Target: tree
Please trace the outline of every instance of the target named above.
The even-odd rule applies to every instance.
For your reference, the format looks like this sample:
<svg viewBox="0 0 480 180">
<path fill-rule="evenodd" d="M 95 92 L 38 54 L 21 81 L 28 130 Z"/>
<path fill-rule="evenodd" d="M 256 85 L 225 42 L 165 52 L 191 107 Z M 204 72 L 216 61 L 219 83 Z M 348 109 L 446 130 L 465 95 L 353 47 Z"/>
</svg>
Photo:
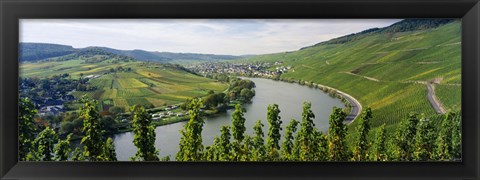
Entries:
<svg viewBox="0 0 480 180">
<path fill-rule="evenodd" d="M 315 137 L 316 131 L 314 127 L 315 125 L 313 121 L 315 117 L 314 113 L 311 110 L 311 103 L 307 102 L 304 102 L 302 115 L 302 119 L 299 131 L 296 136 L 295 141 L 293 155 L 293 159 L 301 161 L 306 161 L 313 160 L 313 156 L 316 149 L 315 144 Z"/>
<path fill-rule="evenodd" d="M 176 161 L 192 161 L 201 160 L 203 148 L 201 135 L 203 127 L 204 121 L 200 113 L 200 109 L 203 105 L 199 99 L 194 99 L 189 106 L 191 109 L 189 110 L 190 118 L 189 123 L 185 124 L 181 132 L 182 137 L 181 137 L 179 146 L 179 150 L 176 155 Z"/>
<path fill-rule="evenodd" d="M 38 159 L 37 160 L 47 161 L 51 161 L 53 160 L 53 156 L 52 155 L 54 151 L 54 145 L 58 138 L 54 130 L 47 126 L 44 130 L 39 133 L 33 143 L 37 145 L 37 151 L 35 154 Z"/>
<path fill-rule="evenodd" d="M 216 145 L 218 156 L 217 154 L 218 159 L 216 160 L 221 161 L 227 161 L 231 159 L 231 147 L 230 140 L 231 136 L 230 131 L 230 127 L 228 126 L 222 126 L 220 132 L 221 130 L 221 135 L 217 142 L 219 143 Z"/>
<path fill-rule="evenodd" d="M 413 160 L 427 161 L 428 160 L 434 158 L 433 152 L 435 140 L 436 135 L 434 126 L 430 120 L 425 118 L 423 118 L 419 121 L 418 125 L 417 130 L 414 141 L 414 145 Z"/>
<path fill-rule="evenodd" d="M 344 161 L 348 160 L 348 150 L 346 145 L 346 141 L 347 129 L 346 125 L 343 123 L 346 117 L 346 113 L 340 108 L 334 106 L 333 111 L 334 112 L 330 115 L 329 124 L 330 124 L 328 132 L 328 144 L 330 160 L 337 161 Z"/>
<path fill-rule="evenodd" d="M 295 160 L 295 157 L 293 156 L 294 140 L 294 134 L 297 129 L 297 125 L 300 123 L 294 119 L 291 119 L 290 123 L 289 124 L 286 128 L 286 131 L 284 136 L 285 138 L 284 142 L 282 144 L 282 159 L 285 160 L 289 161 L 290 160 Z"/>
<path fill-rule="evenodd" d="M 372 118 L 372 112 L 370 107 L 368 107 L 363 111 L 363 115 L 356 130 L 360 133 L 357 137 L 354 148 L 353 156 L 353 160 L 356 161 L 364 161 L 368 159 L 368 150 L 370 145 L 367 138 L 370 128 L 370 121 Z"/>
<path fill-rule="evenodd" d="M 240 104 L 235 105 L 235 110 L 232 115 L 232 133 L 234 141 L 231 143 L 232 156 L 231 160 L 236 161 L 240 161 L 244 153 L 243 151 L 242 144 L 244 137 L 244 133 L 246 129 L 244 124 L 245 122 L 244 114 L 245 110 Z"/>
<path fill-rule="evenodd" d="M 253 89 L 243 88 L 240 92 L 240 96 L 245 98 L 246 101 L 250 101 L 255 95 L 255 91 Z"/>
<path fill-rule="evenodd" d="M 36 128 L 35 127 L 33 118 L 37 114 L 37 110 L 35 108 L 33 103 L 27 98 L 21 98 L 19 102 L 19 152 L 20 160 L 26 160 L 26 158 L 27 154 L 33 150 L 32 143 L 35 137 Z"/>
<path fill-rule="evenodd" d="M 281 117 L 279 116 L 280 110 L 277 104 L 273 104 L 268 106 L 267 120 L 269 125 L 269 130 L 268 135 L 266 141 L 266 145 L 267 157 L 271 160 L 275 160 L 279 158 L 279 152 L 278 152 L 280 148 L 279 142 L 281 137 L 280 131 L 282 130 L 281 126 L 282 120 L 281 122 Z"/>
<path fill-rule="evenodd" d="M 416 134 L 417 129 L 417 125 L 419 121 L 417 113 L 410 113 L 407 119 L 401 122 L 398 129 L 395 134 L 394 140 L 394 144 L 397 146 L 398 156 L 401 160 L 405 160 L 409 161 L 413 159 L 414 143 L 415 143 L 414 138 Z"/>
<path fill-rule="evenodd" d="M 70 146 L 70 142 L 72 134 L 69 134 L 65 140 L 59 140 L 57 144 L 55 145 L 54 149 L 55 155 L 55 159 L 53 160 L 60 161 L 67 161 L 69 157 L 69 154 L 71 150 Z"/>
<path fill-rule="evenodd" d="M 328 152 L 328 139 L 326 135 L 321 132 L 322 131 L 315 130 L 314 150 L 313 159 L 311 160 L 318 161 L 326 161 L 329 159 Z"/>
<path fill-rule="evenodd" d="M 105 145 L 103 149 L 103 156 L 105 161 L 117 161 L 115 149 L 115 146 L 112 138 L 108 138 Z"/>
<path fill-rule="evenodd" d="M 451 160 L 455 158 L 461 158 L 461 121 L 460 123 L 461 118 L 459 112 L 448 112 L 441 121 L 437 137 L 435 143 L 434 156 L 436 160 Z"/>
<path fill-rule="evenodd" d="M 253 128 L 254 130 L 254 135 L 252 145 L 253 152 L 252 155 L 252 160 L 255 161 L 260 161 L 264 160 L 265 156 L 266 156 L 266 152 L 264 138 L 263 126 L 264 126 L 261 122 L 261 120 L 258 120 L 255 124 Z"/>
<path fill-rule="evenodd" d="M 70 159 L 73 161 L 81 161 L 85 160 L 85 156 L 84 158 L 83 153 L 81 149 L 77 147 L 76 147 L 72 153 L 71 154 L 72 158 Z"/>
<path fill-rule="evenodd" d="M 102 160 L 102 156 L 101 158 L 104 143 L 103 140 L 103 131 L 101 128 L 100 120 L 100 116 L 98 112 L 97 107 L 98 102 L 95 100 L 90 100 L 84 95 L 81 101 L 85 103 L 81 110 L 81 114 L 83 117 L 83 129 L 84 135 L 80 143 L 84 145 L 83 155 L 87 160 L 94 161 L 98 161 Z"/>
<path fill-rule="evenodd" d="M 150 115 L 146 112 L 143 106 L 134 105 L 130 110 L 132 112 L 131 116 L 132 118 L 132 122 L 134 137 L 133 144 L 137 147 L 137 151 L 135 155 L 131 158 L 132 160 L 151 161 L 159 161 L 158 155 L 158 151 L 155 147 L 155 141 L 156 137 L 155 128 L 152 124 L 152 120 Z"/>
<path fill-rule="evenodd" d="M 388 157 L 387 156 L 386 135 L 386 133 L 385 124 L 384 124 L 378 128 L 376 135 L 376 139 L 372 147 L 372 156 L 371 156 L 374 161 L 387 161 Z"/>
<path fill-rule="evenodd" d="M 450 121 L 452 122 L 452 146 L 452 155 L 454 159 L 461 159 L 462 157 L 462 138 L 461 119 L 461 115 L 459 112 L 455 112 L 449 117 L 451 117 Z"/>
<path fill-rule="evenodd" d="M 214 138 L 214 144 L 213 144 L 210 146 L 206 146 L 204 151 L 202 159 L 206 161 L 218 161 L 216 156 L 217 154 L 216 149 L 214 145 L 215 145 L 218 138 L 217 136 L 215 137 Z"/>
<path fill-rule="evenodd" d="M 238 104 L 235 106 L 235 110 L 232 115 L 232 134 L 235 141 L 242 142 L 244 138 L 244 132 L 246 131 L 244 114 L 245 110 L 240 104 Z"/>
<path fill-rule="evenodd" d="M 451 122 L 450 118 L 452 114 L 450 113 L 449 113 L 445 115 L 445 117 L 441 120 L 440 125 L 439 132 L 437 138 L 435 142 L 436 146 L 435 145 L 434 155 L 436 160 L 448 160 L 452 159 L 452 143 Z"/>
<path fill-rule="evenodd" d="M 115 130 L 114 126 L 117 122 L 115 121 L 113 117 L 109 116 L 106 116 L 100 119 L 101 128 L 104 130 L 113 131 Z"/>
</svg>

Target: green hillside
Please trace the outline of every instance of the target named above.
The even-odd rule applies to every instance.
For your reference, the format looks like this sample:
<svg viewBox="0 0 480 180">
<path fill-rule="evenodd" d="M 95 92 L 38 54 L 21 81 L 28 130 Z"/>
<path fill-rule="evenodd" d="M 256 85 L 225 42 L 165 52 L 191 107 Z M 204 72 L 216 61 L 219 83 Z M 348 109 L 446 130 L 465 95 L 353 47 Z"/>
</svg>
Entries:
<svg viewBox="0 0 480 180">
<path fill-rule="evenodd" d="M 82 91 L 75 91 L 71 93 L 75 98 L 79 98 L 85 94 L 90 97 L 99 100 L 101 106 L 114 106 L 123 107 L 127 109 L 131 106 L 138 104 L 144 105 L 148 107 L 155 107 L 180 103 L 185 101 L 185 99 L 205 95 L 211 90 L 218 92 L 226 89 L 227 85 L 205 78 L 192 74 L 180 66 L 167 64 L 149 63 L 133 60 L 116 55 L 112 56 L 107 53 L 95 53 L 91 50 L 89 53 L 83 52 L 60 57 L 53 60 L 34 63 L 22 63 L 20 66 L 20 76 L 23 78 L 28 77 L 45 78 L 68 73 L 70 79 L 88 78 L 87 87 L 96 87 L 96 90 Z"/>
<path fill-rule="evenodd" d="M 345 92 L 359 100 L 362 105 L 372 107 L 374 116 L 372 126 L 377 127 L 384 123 L 388 125 L 395 125 L 411 111 L 423 113 L 427 116 L 437 114 L 427 99 L 427 89 L 425 83 L 435 81 L 435 92 L 438 98 L 447 110 L 460 110 L 461 100 L 461 21 L 453 21 L 432 22 L 426 21 L 414 22 L 404 21 L 386 28 L 376 29 L 353 35 L 343 40 L 335 39 L 296 51 L 256 56 L 244 59 L 240 61 L 255 62 L 263 61 L 284 63 L 278 66 L 292 66 L 290 70 L 279 77 L 284 80 L 298 80 L 309 81 L 333 87 Z M 415 22 L 419 28 L 414 27 Z M 402 22 L 405 26 L 399 26 Z M 355 122 L 351 125 L 356 126 Z"/>
</svg>

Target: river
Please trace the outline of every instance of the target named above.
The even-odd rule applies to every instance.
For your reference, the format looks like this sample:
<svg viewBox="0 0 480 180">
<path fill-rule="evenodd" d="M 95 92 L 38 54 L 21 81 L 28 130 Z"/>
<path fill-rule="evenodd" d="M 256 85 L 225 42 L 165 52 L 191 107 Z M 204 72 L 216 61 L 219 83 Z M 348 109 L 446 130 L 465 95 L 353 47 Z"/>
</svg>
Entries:
<svg viewBox="0 0 480 180">
<path fill-rule="evenodd" d="M 312 110 L 315 115 L 314 123 L 319 130 L 326 132 L 328 128 L 328 118 L 334 106 L 343 108 L 344 104 L 338 99 L 332 97 L 320 90 L 306 86 L 302 86 L 298 84 L 259 78 L 245 78 L 252 80 L 256 86 L 255 88 L 256 94 L 252 100 L 252 103 L 243 105 L 247 112 L 244 115 L 246 120 L 245 124 L 247 134 L 253 134 L 253 126 L 257 120 L 261 120 L 265 126 L 263 129 L 266 136 L 268 129 L 268 124 L 266 120 L 267 114 L 267 106 L 270 104 L 278 104 L 281 111 L 280 114 L 282 122 L 282 129 L 285 129 L 291 118 L 301 121 L 301 117 L 303 109 L 303 102 L 308 101 L 312 103 Z M 156 146 L 160 151 L 159 155 L 162 157 L 170 155 L 173 161 L 178 148 L 180 137 L 180 130 L 186 122 L 177 123 L 156 127 Z M 212 145 L 214 136 L 220 136 L 220 127 L 226 125 L 231 125 L 231 116 L 233 109 L 224 113 L 211 117 L 206 118 L 202 133 L 204 146 Z M 117 157 L 119 161 L 127 161 L 136 153 L 136 148 L 133 143 L 133 132 L 127 132 L 125 133 L 117 134 L 113 137 L 116 149 Z"/>
</svg>

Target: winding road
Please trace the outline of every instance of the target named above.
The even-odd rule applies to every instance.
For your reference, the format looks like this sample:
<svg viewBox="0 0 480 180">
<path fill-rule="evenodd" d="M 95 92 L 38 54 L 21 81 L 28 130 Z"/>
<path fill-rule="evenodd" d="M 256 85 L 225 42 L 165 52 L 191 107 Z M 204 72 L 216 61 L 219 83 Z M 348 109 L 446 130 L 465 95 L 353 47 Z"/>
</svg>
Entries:
<svg viewBox="0 0 480 180">
<path fill-rule="evenodd" d="M 349 102 L 351 106 L 351 112 L 347 116 L 345 121 L 347 125 L 348 124 L 352 123 L 355 118 L 359 116 L 362 111 L 362 107 L 360 103 L 354 98 L 348 94 L 345 93 L 341 91 L 336 91 L 345 98 Z"/>
<path fill-rule="evenodd" d="M 350 114 L 348 114 L 345 120 L 345 123 L 348 124 L 352 123 L 356 117 L 358 117 L 362 111 L 362 105 L 354 98 L 350 95 L 344 92 L 335 89 L 338 93 L 349 102 L 351 106 L 351 110 Z M 318 85 L 318 87 L 326 87 L 332 89 L 334 89 L 330 87 L 322 85 Z"/>
</svg>

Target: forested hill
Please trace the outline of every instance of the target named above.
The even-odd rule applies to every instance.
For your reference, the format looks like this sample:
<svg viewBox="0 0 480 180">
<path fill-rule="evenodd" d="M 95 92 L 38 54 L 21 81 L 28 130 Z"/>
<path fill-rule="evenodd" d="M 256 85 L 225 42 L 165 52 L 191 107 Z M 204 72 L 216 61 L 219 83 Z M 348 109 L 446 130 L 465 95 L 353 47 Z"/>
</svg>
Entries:
<svg viewBox="0 0 480 180">
<path fill-rule="evenodd" d="M 19 50 L 20 48 L 20 53 L 19 60 L 22 62 L 33 62 L 46 59 L 53 58 L 60 58 L 65 55 L 76 56 L 75 53 L 83 53 L 88 52 L 92 53 L 91 49 L 95 49 L 96 52 L 104 55 L 107 53 L 119 55 L 128 57 L 143 61 L 150 61 L 157 62 L 168 63 L 176 61 L 188 61 L 193 62 L 212 61 L 216 61 L 238 59 L 242 57 L 240 56 L 207 54 L 189 53 L 156 52 L 140 50 L 119 50 L 106 47 L 100 47 L 74 48 L 72 46 L 55 44 L 39 43 L 20 43 Z M 69 58 L 68 56 L 65 58 Z"/>
<path fill-rule="evenodd" d="M 134 61 L 135 59 L 131 57 L 122 55 L 115 54 L 96 47 L 86 47 L 88 48 L 83 48 L 78 50 L 74 53 L 63 56 L 50 58 L 46 60 L 65 61 L 77 59 L 84 60 L 86 64 L 87 63 L 96 63 L 101 62 L 107 60 L 111 60 L 114 62 L 119 62 L 124 61 L 122 62 Z"/>
<path fill-rule="evenodd" d="M 262 55 L 245 58 L 241 61 L 248 62 L 281 62 L 280 66 L 291 67 L 291 69 L 275 78 L 287 81 L 304 81 L 326 85 L 343 91 L 358 99 L 362 105 L 372 107 L 375 116 L 372 122 L 374 127 L 384 124 L 391 125 L 400 123 L 400 117 L 407 117 L 410 112 L 424 113 L 426 117 L 433 116 L 437 113 L 427 99 L 427 83 L 433 83 L 436 95 L 447 111 L 460 109 L 461 103 L 461 24 L 460 20 L 412 19 L 399 22 L 387 27 L 369 30 L 323 42 L 313 46 L 296 51 Z M 275 70 L 275 66 L 270 70 Z"/>
<path fill-rule="evenodd" d="M 19 59 L 21 62 L 30 61 L 32 62 L 49 58 L 62 56 L 74 53 L 78 50 L 76 49 L 75 49 L 71 46 L 55 44 L 39 43 L 20 43 L 19 48 Z"/>
</svg>

